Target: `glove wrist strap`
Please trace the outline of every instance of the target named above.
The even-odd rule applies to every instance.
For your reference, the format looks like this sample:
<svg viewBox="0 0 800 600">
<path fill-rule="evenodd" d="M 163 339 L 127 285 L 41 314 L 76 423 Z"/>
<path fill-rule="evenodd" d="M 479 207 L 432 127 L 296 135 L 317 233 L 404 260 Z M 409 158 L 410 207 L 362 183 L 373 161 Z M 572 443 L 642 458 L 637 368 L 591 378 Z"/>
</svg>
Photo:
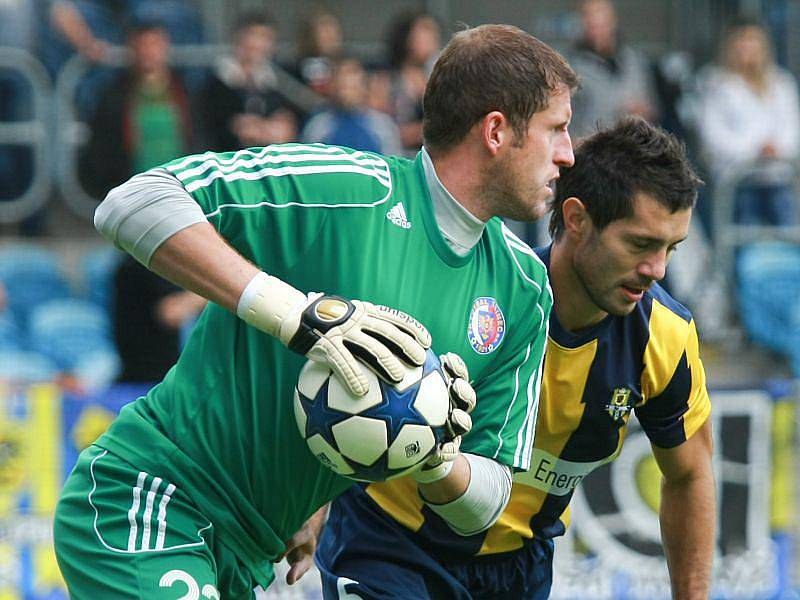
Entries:
<svg viewBox="0 0 800 600">
<path fill-rule="evenodd" d="M 275 337 L 279 337 L 281 326 L 288 316 L 307 303 L 307 296 L 288 284 L 261 271 L 249 282 L 242 293 L 237 306 L 237 315 L 250 325 Z"/>
<path fill-rule="evenodd" d="M 417 483 L 426 484 L 435 482 L 445 478 L 449 474 L 453 467 L 455 461 L 444 461 L 434 467 L 426 468 L 425 466 L 421 469 L 412 473 L 412 477 Z"/>
</svg>

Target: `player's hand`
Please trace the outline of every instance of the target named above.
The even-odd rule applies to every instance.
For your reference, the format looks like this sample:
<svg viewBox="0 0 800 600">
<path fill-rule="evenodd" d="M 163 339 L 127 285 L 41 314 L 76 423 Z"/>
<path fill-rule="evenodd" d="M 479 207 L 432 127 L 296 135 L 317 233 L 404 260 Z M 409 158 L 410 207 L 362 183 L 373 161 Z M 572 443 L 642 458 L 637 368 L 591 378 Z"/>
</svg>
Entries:
<svg viewBox="0 0 800 600">
<path fill-rule="evenodd" d="M 294 534 L 290 540 L 286 542 L 286 551 L 274 561 L 279 562 L 285 557 L 290 567 L 286 575 L 286 584 L 292 585 L 301 579 L 306 572 L 313 566 L 313 556 L 322 530 L 327 519 L 329 505 L 325 505 L 307 520 L 298 532 Z"/>
<path fill-rule="evenodd" d="M 350 300 L 318 293 L 304 294 L 290 285 L 265 273 L 260 273 L 251 280 L 242 293 L 237 308 L 237 315 L 253 326 L 276 337 L 291 349 L 314 360 L 326 363 L 353 394 L 360 396 L 368 392 L 368 382 L 364 369 L 365 364 L 386 380 L 396 383 L 401 381 L 406 371 L 401 360 L 413 366 L 423 365 L 432 338 L 425 327 L 412 317 L 398 310 L 357 300 Z"/>
<path fill-rule="evenodd" d="M 422 365 L 431 342 L 430 333 L 416 319 L 401 311 L 384 306 L 356 300 L 346 300 L 337 296 L 310 294 L 308 304 L 296 309 L 282 324 L 279 337 L 289 348 L 314 360 L 326 362 L 355 395 L 364 395 L 368 389 L 368 382 L 363 370 L 362 362 L 387 381 L 396 383 L 402 380 L 406 370 L 401 361 L 414 366 Z"/>
<path fill-rule="evenodd" d="M 448 389 L 450 406 L 448 417 L 444 426 L 445 432 L 444 438 L 425 462 L 420 470 L 416 471 L 413 476 L 419 483 L 429 483 L 445 477 L 459 453 L 462 437 L 472 429 L 472 421 L 469 413 L 474 409 L 476 402 L 476 394 L 469 382 L 469 376 L 467 367 L 461 357 L 454 353 L 448 353 L 440 356 Z"/>
</svg>

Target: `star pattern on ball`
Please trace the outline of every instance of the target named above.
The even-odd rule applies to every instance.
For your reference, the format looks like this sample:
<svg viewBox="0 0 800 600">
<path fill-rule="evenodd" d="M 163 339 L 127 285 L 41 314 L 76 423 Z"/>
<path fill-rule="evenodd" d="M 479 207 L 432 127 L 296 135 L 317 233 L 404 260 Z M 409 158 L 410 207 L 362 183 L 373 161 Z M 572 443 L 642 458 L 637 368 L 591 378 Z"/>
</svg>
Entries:
<svg viewBox="0 0 800 600">
<path fill-rule="evenodd" d="M 404 425 L 409 424 L 427 425 L 425 418 L 414 406 L 419 382 L 400 392 L 395 389 L 389 394 L 386 390 L 392 386 L 381 381 L 382 394 L 383 402 L 360 413 L 363 417 L 370 417 L 384 421 L 387 427 L 389 446 L 392 443 Z"/>
<path fill-rule="evenodd" d="M 307 416 L 305 438 L 308 439 L 318 433 L 339 452 L 339 449 L 332 431 L 333 426 L 348 419 L 351 415 L 328 407 L 328 394 L 329 380 L 327 380 L 320 389 L 315 398 L 309 398 L 298 392 L 301 404 Z"/>
</svg>

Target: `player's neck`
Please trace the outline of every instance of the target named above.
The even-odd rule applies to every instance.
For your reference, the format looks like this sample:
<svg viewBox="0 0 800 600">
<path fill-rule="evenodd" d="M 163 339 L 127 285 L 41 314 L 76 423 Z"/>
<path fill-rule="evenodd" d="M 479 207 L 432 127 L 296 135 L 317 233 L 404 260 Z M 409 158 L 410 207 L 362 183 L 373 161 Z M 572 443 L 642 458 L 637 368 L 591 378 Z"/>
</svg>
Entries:
<svg viewBox="0 0 800 600">
<path fill-rule="evenodd" d="M 480 192 L 483 187 L 482 176 L 482 170 L 467 144 L 463 144 L 444 154 L 431 157 L 437 175 L 444 186 L 457 202 L 463 206 L 466 210 L 481 221 L 486 222 L 495 216 Z"/>
<path fill-rule="evenodd" d="M 553 242 L 550 258 L 550 283 L 553 291 L 554 301 L 553 309 L 561 326 L 568 331 L 576 332 L 595 325 L 604 319 L 609 314 L 595 306 L 573 266 L 573 255 L 567 241 Z"/>
</svg>

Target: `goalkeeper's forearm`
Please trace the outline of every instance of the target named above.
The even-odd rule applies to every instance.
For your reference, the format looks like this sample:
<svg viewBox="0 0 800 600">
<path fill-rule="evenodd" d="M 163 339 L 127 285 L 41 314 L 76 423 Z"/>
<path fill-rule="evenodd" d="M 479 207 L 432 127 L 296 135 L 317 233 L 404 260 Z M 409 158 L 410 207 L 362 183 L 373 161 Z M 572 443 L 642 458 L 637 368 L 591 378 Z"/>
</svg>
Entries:
<svg viewBox="0 0 800 600">
<path fill-rule="evenodd" d="M 208 222 L 200 207 L 171 173 L 159 168 L 137 175 L 111 191 L 95 212 L 95 226 L 108 240 L 129 253 L 138 261 L 166 279 L 236 313 L 257 328 L 277 336 L 282 316 L 293 306 L 305 302 L 305 294 L 274 278 L 260 277 L 260 292 L 268 291 L 269 302 L 259 302 L 250 295 L 249 311 L 242 311 L 240 302 L 244 291 L 261 271 L 230 246 Z"/>
<path fill-rule="evenodd" d="M 471 470 L 470 465 L 463 454 L 459 454 L 451 465 L 447 465 L 450 469 L 446 476 L 440 479 L 427 483 L 418 482 L 421 495 L 428 502 L 439 505 L 451 502 L 464 494 L 470 484 L 471 476 Z"/>
<path fill-rule="evenodd" d="M 453 463 L 453 467 L 446 477 L 437 481 L 419 484 L 419 492 L 426 504 L 445 521 L 451 529 L 460 535 L 466 536 L 475 534 L 492 526 L 505 508 L 510 497 L 512 482 L 511 470 L 506 466 L 484 457 L 470 454 L 460 454 Z"/>
<path fill-rule="evenodd" d="M 241 294 L 250 281 L 259 273 L 259 269 L 245 259 L 226 243 L 211 225 L 199 223 L 182 230 L 172 236 L 161 245 L 153 255 L 150 265 L 150 269 L 181 287 L 190 290 L 235 313 Z"/>
<path fill-rule="evenodd" d="M 137 260 L 163 277 L 184 288 L 192 291 L 234 312 L 244 288 L 259 271 L 226 242 L 208 222 L 201 209 L 175 177 L 164 169 L 154 169 L 138 175 L 110 191 L 95 213 L 95 226 L 104 237 L 133 256 Z"/>
</svg>

